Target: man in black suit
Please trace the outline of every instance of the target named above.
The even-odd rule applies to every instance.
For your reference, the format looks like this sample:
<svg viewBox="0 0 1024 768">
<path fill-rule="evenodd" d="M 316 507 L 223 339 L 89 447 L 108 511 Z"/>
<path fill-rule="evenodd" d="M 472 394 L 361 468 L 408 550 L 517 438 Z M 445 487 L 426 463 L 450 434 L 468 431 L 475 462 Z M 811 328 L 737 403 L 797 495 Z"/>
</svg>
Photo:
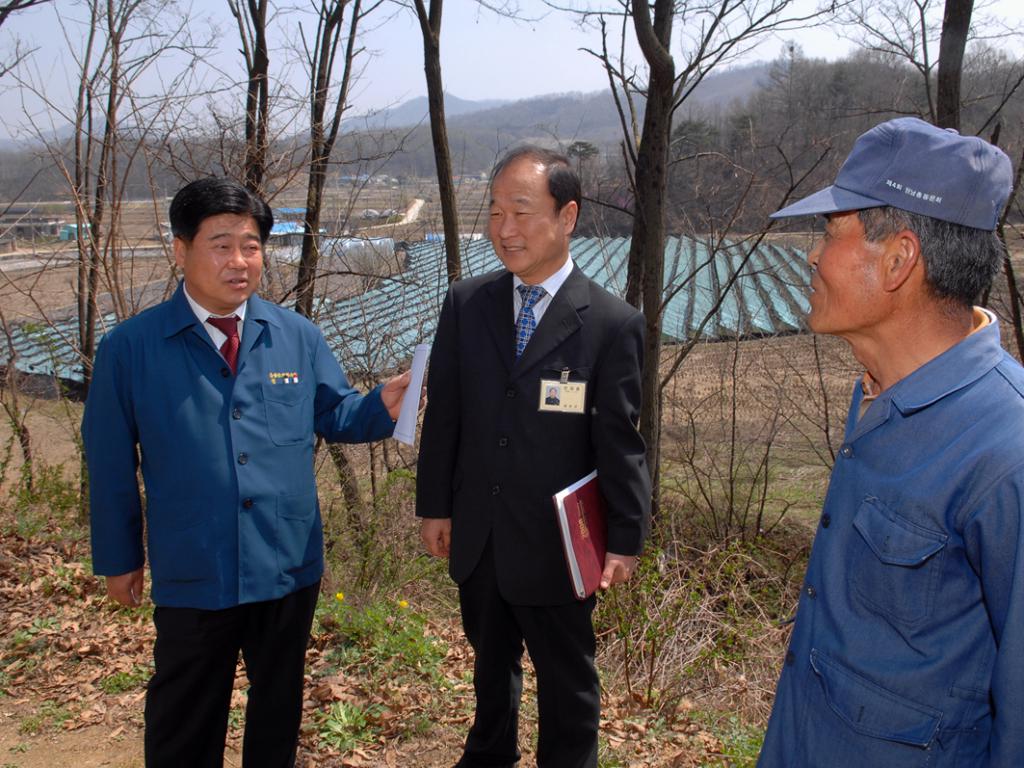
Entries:
<svg viewBox="0 0 1024 768">
<path fill-rule="evenodd" d="M 596 469 L 608 509 L 608 551 L 600 586 L 606 588 L 629 578 L 649 528 L 650 483 L 643 441 L 636 429 L 641 399 L 640 375 L 644 321 L 638 312 L 585 277 L 573 264 L 568 251 L 581 200 L 579 179 L 564 156 L 529 145 L 506 154 L 492 172 L 489 233 L 496 253 L 508 270 L 455 282 L 445 298 L 431 355 L 427 405 L 418 466 L 417 510 L 427 551 L 449 559 L 449 573 L 458 584 L 464 630 L 475 652 L 476 717 L 457 768 L 512 766 L 518 761 L 517 726 L 524 641 L 536 669 L 539 717 L 538 768 L 596 768 L 599 718 L 599 683 L 594 663 L 595 639 L 591 618 L 596 598 L 575 601 L 556 523 L 552 495 Z M 543 393 L 554 383 L 562 388 L 560 407 L 542 408 Z"/>
</svg>

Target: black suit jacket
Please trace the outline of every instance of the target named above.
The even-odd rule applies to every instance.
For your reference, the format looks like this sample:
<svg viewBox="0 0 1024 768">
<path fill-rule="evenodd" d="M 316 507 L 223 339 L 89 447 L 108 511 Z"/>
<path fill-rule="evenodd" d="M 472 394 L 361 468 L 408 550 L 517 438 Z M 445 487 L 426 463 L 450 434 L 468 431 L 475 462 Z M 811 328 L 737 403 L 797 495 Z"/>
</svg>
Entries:
<svg viewBox="0 0 1024 768">
<path fill-rule="evenodd" d="M 596 468 L 609 509 L 608 551 L 627 555 L 638 554 L 649 529 L 650 485 L 643 441 L 636 428 L 641 400 L 640 374 L 645 320 L 635 309 L 605 291 L 575 267 L 546 310 L 520 360 L 515 359 L 512 273 L 498 272 L 452 284 L 442 309 L 430 360 L 428 392 L 417 474 L 417 516 L 452 519 L 451 576 L 459 584 L 471 575 L 490 535 L 501 596 L 513 605 L 559 605 L 574 600 L 555 519 L 552 495 Z M 540 411 L 541 379 L 559 379 L 566 368 L 570 382 L 587 382 L 584 414 Z"/>
</svg>

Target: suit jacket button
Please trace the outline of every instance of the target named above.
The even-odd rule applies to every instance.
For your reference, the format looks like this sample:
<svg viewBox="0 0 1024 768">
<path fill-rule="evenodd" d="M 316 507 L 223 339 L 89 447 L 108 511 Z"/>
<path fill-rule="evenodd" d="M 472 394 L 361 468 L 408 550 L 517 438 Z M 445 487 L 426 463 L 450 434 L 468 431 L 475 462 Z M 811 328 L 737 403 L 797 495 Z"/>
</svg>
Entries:
<svg viewBox="0 0 1024 768">
<path fill-rule="evenodd" d="M 245 465 L 248 461 L 248 457 L 247 453 L 243 452 L 238 454 L 238 463 L 241 465 Z"/>
<path fill-rule="evenodd" d="M 503 448 L 508 446 L 509 440 L 507 436 L 503 436 L 499 438 L 498 445 Z"/>
<path fill-rule="evenodd" d="M 247 510 L 252 508 L 254 506 L 254 502 L 252 498 L 246 498 L 242 504 L 243 508 Z"/>
<path fill-rule="evenodd" d="M 506 389 L 505 394 L 507 398 L 514 398 L 517 393 L 515 387 L 510 387 Z"/>
<path fill-rule="evenodd" d="M 230 369 L 226 367 L 222 367 L 220 370 L 220 373 L 222 377 L 226 378 L 230 377 L 231 373 Z"/>
<path fill-rule="evenodd" d="M 494 485 L 491 490 L 492 495 L 496 496 L 500 494 L 501 490 L 500 485 Z"/>
<path fill-rule="evenodd" d="M 241 419 L 242 413 L 239 408 L 234 408 L 231 415 L 234 420 L 238 420 Z"/>
<path fill-rule="evenodd" d="M 824 528 L 828 528 L 831 522 L 831 518 L 828 513 L 824 513 L 821 518 L 821 524 Z"/>
</svg>

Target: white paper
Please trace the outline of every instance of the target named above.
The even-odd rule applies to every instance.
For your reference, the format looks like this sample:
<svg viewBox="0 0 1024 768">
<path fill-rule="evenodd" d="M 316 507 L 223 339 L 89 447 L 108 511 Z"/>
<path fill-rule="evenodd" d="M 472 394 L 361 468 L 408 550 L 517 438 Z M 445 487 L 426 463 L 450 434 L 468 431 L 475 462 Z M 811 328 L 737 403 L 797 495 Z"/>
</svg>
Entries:
<svg viewBox="0 0 1024 768">
<path fill-rule="evenodd" d="M 424 375 L 429 355 L 430 345 L 426 344 L 420 344 L 415 347 L 411 368 L 411 380 L 406 390 L 401 404 L 400 411 L 393 435 L 394 439 L 409 445 L 414 445 L 415 439 L 418 413 Z"/>
</svg>

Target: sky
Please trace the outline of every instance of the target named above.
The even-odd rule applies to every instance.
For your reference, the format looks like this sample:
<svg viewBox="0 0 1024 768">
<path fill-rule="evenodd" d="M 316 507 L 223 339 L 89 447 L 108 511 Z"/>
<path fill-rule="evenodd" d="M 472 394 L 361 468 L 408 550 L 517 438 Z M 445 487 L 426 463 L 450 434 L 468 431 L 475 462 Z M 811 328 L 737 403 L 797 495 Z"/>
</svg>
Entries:
<svg viewBox="0 0 1024 768">
<path fill-rule="evenodd" d="M 461 98 L 515 100 L 543 94 L 594 91 L 607 88 L 608 80 L 598 60 L 581 49 L 600 45 L 595 28 L 582 28 L 574 15 L 552 10 L 539 0 L 518 0 L 523 21 L 500 17 L 472 0 L 450 0 L 445 4 L 441 45 L 445 91 Z M 364 35 L 365 67 L 351 94 L 352 115 L 390 107 L 426 93 L 419 26 L 412 11 L 388 4 L 390 10 Z M 15 39 L 32 51 L 23 73 L 55 103 L 71 104 L 74 96 L 74 65 L 65 36 L 81 39 L 86 27 L 74 22 L 76 4 L 71 0 L 59 1 L 13 15 L 0 31 L 0 55 L 13 49 Z M 175 17 L 185 8 L 197 20 L 195 28 L 211 32 L 214 43 L 204 58 L 206 83 L 242 78 L 244 72 L 235 28 L 223 0 L 165 0 L 163 7 Z M 807 57 L 834 59 L 848 54 L 855 46 L 830 27 L 789 31 L 768 36 L 736 63 L 777 59 L 790 39 L 798 43 Z M 0 79 L 0 136 L 19 136 L 27 122 L 26 112 L 37 117 L 48 109 L 10 74 Z M 300 14 L 283 10 L 272 22 L 271 76 L 300 83 L 301 60 L 294 46 Z M 1019 0 L 991 0 L 983 12 L 1013 24 L 1024 24 L 1024 3 Z M 165 64 L 159 73 L 151 72 L 143 87 L 158 88 L 172 66 Z M 1023 34 L 1009 43 L 1015 55 L 1024 55 Z M 641 58 L 632 40 L 627 52 L 635 62 Z M 308 6 L 308 0 L 280 0 L 279 8 L 289 3 Z M 813 7 L 813 0 L 797 0 L 805 8 Z M 682 43 L 677 40 L 675 54 L 681 60 Z M 64 18 L 63 32 L 58 16 Z"/>
</svg>

